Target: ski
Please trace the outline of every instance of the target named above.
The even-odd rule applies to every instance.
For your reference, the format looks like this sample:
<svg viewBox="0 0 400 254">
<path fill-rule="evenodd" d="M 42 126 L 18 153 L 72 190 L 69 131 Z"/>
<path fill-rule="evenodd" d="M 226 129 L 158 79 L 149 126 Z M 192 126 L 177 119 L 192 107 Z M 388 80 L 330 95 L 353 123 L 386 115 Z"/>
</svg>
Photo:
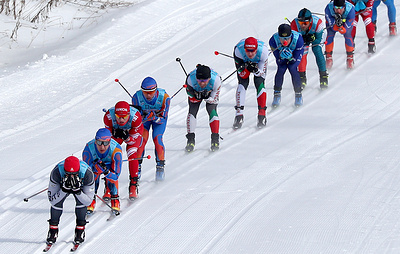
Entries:
<svg viewBox="0 0 400 254">
<path fill-rule="evenodd" d="M 107 220 L 108 221 L 110 221 L 117 217 L 119 214 L 120 216 L 120 212 L 115 210 L 112 210 L 110 215 Z"/>
<path fill-rule="evenodd" d="M 43 252 L 48 252 L 51 248 L 53 245 L 52 243 L 46 243 L 46 246 L 43 250 Z"/>
<path fill-rule="evenodd" d="M 74 244 L 72 248 L 70 250 L 71 252 L 75 252 L 78 248 L 80 245 L 80 243 L 75 243 L 74 241 L 73 245 Z"/>
</svg>

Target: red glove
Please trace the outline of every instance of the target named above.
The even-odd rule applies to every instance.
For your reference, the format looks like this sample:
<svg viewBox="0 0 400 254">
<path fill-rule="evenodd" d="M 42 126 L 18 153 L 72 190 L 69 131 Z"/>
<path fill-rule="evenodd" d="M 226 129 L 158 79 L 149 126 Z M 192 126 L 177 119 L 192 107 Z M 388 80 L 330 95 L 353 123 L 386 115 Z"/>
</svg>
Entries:
<svg viewBox="0 0 400 254">
<path fill-rule="evenodd" d="M 333 30 L 338 32 L 342 34 L 345 34 L 346 32 L 346 28 L 343 26 L 339 27 L 335 24 L 333 27 Z"/>
<path fill-rule="evenodd" d="M 249 77 L 250 73 L 246 68 L 244 69 L 242 70 L 244 71 L 239 72 L 239 76 L 243 79 L 247 79 Z"/>
</svg>

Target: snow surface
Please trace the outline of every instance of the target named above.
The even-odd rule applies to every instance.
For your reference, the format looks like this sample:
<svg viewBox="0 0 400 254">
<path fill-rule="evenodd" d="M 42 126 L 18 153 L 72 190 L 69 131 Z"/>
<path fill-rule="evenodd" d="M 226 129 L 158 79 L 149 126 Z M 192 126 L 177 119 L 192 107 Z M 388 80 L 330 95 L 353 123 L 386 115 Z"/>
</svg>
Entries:
<svg viewBox="0 0 400 254">
<path fill-rule="evenodd" d="M 86 228 L 86 241 L 77 252 L 84 253 L 400 253 L 400 136 L 399 48 L 400 36 L 388 38 L 386 6 L 381 4 L 378 15 L 377 53 L 369 58 L 367 54 L 367 38 L 361 22 L 356 39 L 355 70 L 345 70 L 344 39 L 337 35 L 328 90 L 320 92 L 317 67 L 312 52 L 307 63 L 308 86 L 303 93 L 304 106 L 294 111 L 294 95 L 289 74 L 286 74 L 281 107 L 268 114 L 268 127 L 259 131 L 255 129 L 257 108 L 254 85 L 250 85 L 247 94 L 244 128 L 232 133 L 236 82 L 234 75 L 223 83 L 218 110 L 221 123 L 221 150 L 215 153 L 209 153 L 210 133 L 204 104 L 199 111 L 195 152 L 185 155 L 187 98 L 183 90 L 172 101 L 165 138 L 167 161 L 165 182 L 155 183 L 155 164 L 153 159 L 144 162 L 140 187 L 140 199 L 128 205 L 128 170 L 125 164 L 120 179 L 121 216 L 108 223 L 109 209 L 101 203 Z M 214 56 L 214 50 L 230 54 L 239 39 L 254 36 L 267 42 L 280 24 L 295 17 L 302 7 L 322 14 L 328 1 L 309 0 L 305 1 L 219 0 L 152 0 L 135 4 L 128 8 L 110 10 L 89 26 L 58 31 L 55 25 L 43 32 L 33 44 L 28 32 L 20 32 L 18 43 L 0 44 L 0 107 L 1 168 L 0 203 L 0 253 L 40 253 L 44 247 L 47 231 L 50 205 L 44 192 L 25 203 L 23 199 L 47 187 L 49 174 L 55 164 L 72 154 L 80 156 L 84 146 L 102 125 L 102 109 L 111 107 L 119 100 L 129 100 L 129 95 L 113 80 L 118 78 L 133 95 L 145 77 L 151 76 L 172 96 L 183 84 L 185 76 L 175 58 L 180 57 L 187 72 L 191 71 L 198 62 L 211 66 L 224 78 L 234 71 L 233 61 L 223 56 Z M 60 234 L 52 253 L 68 253 L 72 244 L 75 222 L 73 198 L 68 198 L 60 224 Z M 269 107 L 272 101 L 275 60 L 271 55 L 266 82 Z M 152 155 L 154 147 L 150 140 L 146 153 Z"/>
</svg>

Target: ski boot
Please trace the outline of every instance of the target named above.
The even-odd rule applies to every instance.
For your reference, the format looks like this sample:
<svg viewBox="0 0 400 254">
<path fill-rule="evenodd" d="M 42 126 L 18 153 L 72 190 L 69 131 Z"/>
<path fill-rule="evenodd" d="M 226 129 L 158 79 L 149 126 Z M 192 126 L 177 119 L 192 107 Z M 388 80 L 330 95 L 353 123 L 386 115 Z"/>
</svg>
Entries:
<svg viewBox="0 0 400 254">
<path fill-rule="evenodd" d="M 164 167 L 165 165 L 165 161 L 163 160 L 161 160 L 157 162 L 156 171 L 156 181 L 164 181 L 165 177 Z"/>
<path fill-rule="evenodd" d="M 242 115 L 236 115 L 235 118 L 233 125 L 234 130 L 235 129 L 237 129 L 241 128 L 244 120 L 244 116 Z"/>
<path fill-rule="evenodd" d="M 219 134 L 217 133 L 212 133 L 211 136 L 211 145 L 210 149 L 213 153 L 214 152 L 219 150 Z"/>
<path fill-rule="evenodd" d="M 117 195 L 112 195 L 111 198 L 111 206 L 112 210 L 119 212 L 120 210 L 120 205 L 119 196 Z"/>
<path fill-rule="evenodd" d="M 107 182 L 106 185 L 104 192 L 105 192 L 103 196 L 103 200 L 107 202 L 111 200 L 111 196 L 109 188 L 107 186 Z"/>
<path fill-rule="evenodd" d="M 354 67 L 354 57 L 353 52 L 347 52 L 347 69 L 353 69 Z"/>
<path fill-rule="evenodd" d="M 257 127 L 260 129 L 266 126 L 266 124 L 267 120 L 265 115 L 258 115 L 258 118 Z"/>
<path fill-rule="evenodd" d="M 46 241 L 47 244 L 50 245 L 54 244 L 56 242 L 58 235 L 58 222 L 54 222 L 50 220 L 48 220 L 49 224 L 49 229 Z"/>
<path fill-rule="evenodd" d="M 84 242 L 85 238 L 85 229 L 86 221 L 77 221 L 77 224 L 75 229 L 74 244 L 79 244 L 83 242 Z"/>
<path fill-rule="evenodd" d="M 279 91 L 274 91 L 274 96 L 272 104 L 273 107 L 275 108 L 279 106 L 281 101 L 281 92 Z"/>
<path fill-rule="evenodd" d="M 321 71 L 319 72 L 320 76 L 320 88 L 323 89 L 327 89 L 328 87 L 328 75 L 327 71 Z"/>
<path fill-rule="evenodd" d="M 95 195 L 92 202 L 87 208 L 87 214 L 92 214 L 94 211 L 96 203 L 96 197 Z"/>
<path fill-rule="evenodd" d="M 299 72 L 301 81 L 301 86 L 302 90 L 306 87 L 307 83 L 306 72 Z"/>
<path fill-rule="evenodd" d="M 131 178 L 133 177 L 130 178 L 129 195 L 129 199 L 132 201 L 138 198 L 139 197 L 138 192 L 138 178 L 136 177 Z"/>
<path fill-rule="evenodd" d="M 332 52 L 326 52 L 326 67 L 328 70 L 332 68 L 333 64 Z"/>
<path fill-rule="evenodd" d="M 392 36 L 396 36 L 397 33 L 396 22 L 393 22 L 389 24 L 389 35 Z"/>
<path fill-rule="evenodd" d="M 372 39 L 369 39 L 368 46 L 368 53 L 372 54 L 376 52 L 376 47 L 374 38 L 370 38 Z"/>
<path fill-rule="evenodd" d="M 195 146 L 195 133 L 188 133 L 186 136 L 187 140 L 187 144 L 185 148 L 185 151 L 189 153 L 193 151 Z"/>
<path fill-rule="evenodd" d="M 302 93 L 300 92 L 296 92 L 295 95 L 295 106 L 297 107 L 301 107 L 299 106 L 303 105 Z"/>
</svg>

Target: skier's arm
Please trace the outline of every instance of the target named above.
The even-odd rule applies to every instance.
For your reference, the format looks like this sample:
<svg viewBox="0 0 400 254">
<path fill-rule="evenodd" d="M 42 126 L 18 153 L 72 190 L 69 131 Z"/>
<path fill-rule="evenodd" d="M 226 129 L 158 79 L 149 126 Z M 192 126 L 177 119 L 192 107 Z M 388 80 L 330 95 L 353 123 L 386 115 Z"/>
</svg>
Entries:
<svg viewBox="0 0 400 254">
<path fill-rule="evenodd" d="M 82 185 L 80 194 L 75 194 L 75 197 L 85 206 L 89 206 L 91 203 L 94 197 L 94 189 L 95 185 L 94 180 L 94 175 L 90 167 L 86 170 L 86 172 L 83 179 L 82 180 Z"/>
<path fill-rule="evenodd" d="M 217 75 L 214 83 L 213 90 L 211 92 L 210 97 L 205 100 L 207 102 L 205 103 L 214 104 L 218 104 L 219 100 L 219 96 L 221 85 L 221 77 L 218 75 Z"/>
<path fill-rule="evenodd" d="M 64 199 L 68 194 L 68 193 L 63 192 L 61 189 L 61 183 L 62 181 L 60 173 L 57 165 L 52 171 L 50 175 L 50 178 L 47 195 L 48 193 L 48 199 L 52 207 L 56 209 L 55 205 Z"/>
</svg>

